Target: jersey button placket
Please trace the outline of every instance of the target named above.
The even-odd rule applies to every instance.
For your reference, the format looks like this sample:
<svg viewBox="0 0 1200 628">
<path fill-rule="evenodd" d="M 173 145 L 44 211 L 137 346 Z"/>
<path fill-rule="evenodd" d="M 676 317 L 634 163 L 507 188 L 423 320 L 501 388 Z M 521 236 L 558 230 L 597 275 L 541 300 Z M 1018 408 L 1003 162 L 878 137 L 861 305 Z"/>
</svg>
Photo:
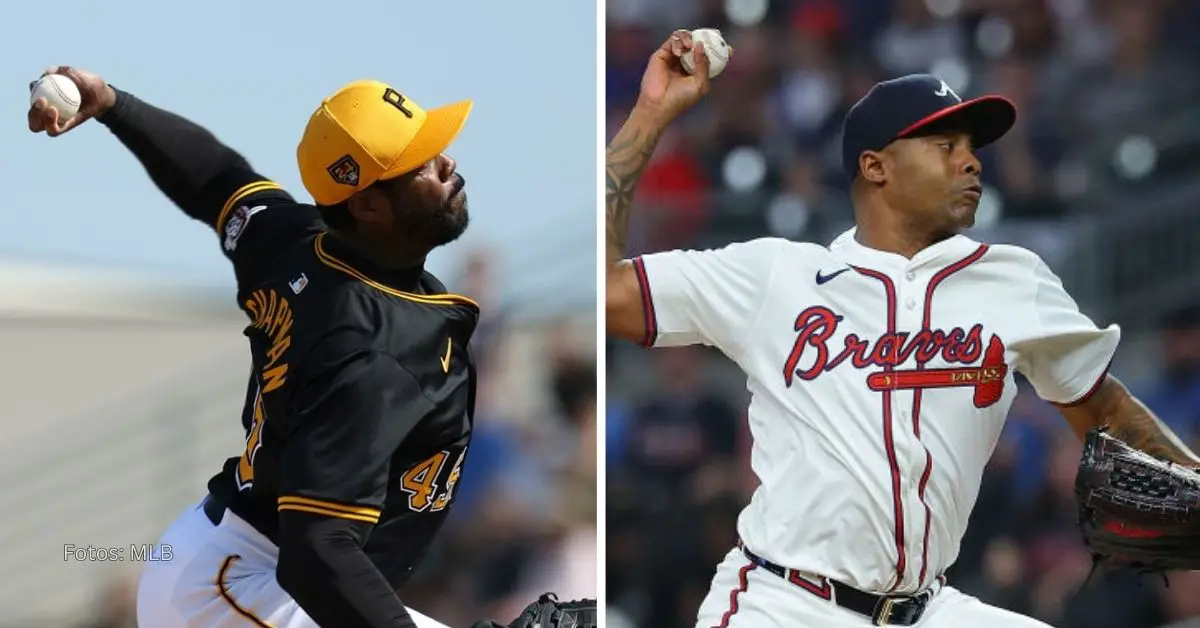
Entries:
<svg viewBox="0 0 1200 628">
<path fill-rule="evenodd" d="M 913 285 L 913 281 L 917 279 L 917 272 L 909 269 L 904 275 L 904 292 L 908 294 L 904 301 L 904 305 L 906 309 L 911 310 L 915 307 L 917 307 L 917 299 L 913 297 L 914 286 Z"/>
<path fill-rule="evenodd" d="M 901 281 L 897 281 L 897 300 L 902 305 L 897 313 L 897 332 L 908 332 L 910 336 L 920 330 L 922 313 L 919 308 L 923 295 L 923 287 L 916 281 L 917 275 L 914 270 L 908 269 L 902 274 Z M 901 364 L 896 368 L 904 368 Z"/>
<path fill-rule="evenodd" d="M 904 576 L 904 584 L 910 583 L 918 575 L 922 547 L 924 506 L 919 497 L 919 484 L 925 460 L 924 449 L 915 435 L 913 422 L 914 390 L 905 390 L 893 395 L 894 416 L 899 419 L 895 425 L 895 437 L 901 464 L 905 527 L 905 551 L 908 559 Z M 916 270 L 905 269 L 897 284 L 897 299 L 899 303 L 896 324 L 896 332 L 906 334 L 910 341 L 921 330 L 923 312 L 919 306 L 923 299 L 924 287 L 917 280 Z M 910 370 L 916 368 L 915 354 L 910 354 L 906 363 L 894 365 L 897 370 Z M 897 346 L 896 351 L 902 351 L 905 347 Z"/>
<path fill-rule="evenodd" d="M 905 268 L 903 273 L 896 281 L 897 298 L 898 304 L 894 331 L 901 335 L 897 340 L 907 337 L 910 341 L 921 328 L 921 312 L 917 309 L 918 302 L 917 295 L 921 287 L 915 282 L 916 272 Z M 912 407 L 913 395 L 911 390 L 902 390 L 893 395 L 894 415 L 900 419 L 897 426 L 903 428 L 907 437 L 912 437 Z M 915 368 L 915 357 L 911 353 L 905 363 L 894 364 L 895 370 L 907 370 Z M 906 348 L 898 343 L 893 348 L 898 354 Z"/>
</svg>

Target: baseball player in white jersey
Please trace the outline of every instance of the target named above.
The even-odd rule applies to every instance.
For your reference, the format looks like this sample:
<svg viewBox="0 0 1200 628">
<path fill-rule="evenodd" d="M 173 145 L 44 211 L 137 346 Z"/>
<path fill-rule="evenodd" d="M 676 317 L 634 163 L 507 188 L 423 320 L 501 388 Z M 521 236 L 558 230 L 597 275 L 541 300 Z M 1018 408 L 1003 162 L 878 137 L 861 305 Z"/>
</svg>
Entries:
<svg viewBox="0 0 1200 628">
<path fill-rule="evenodd" d="M 697 619 L 697 628 L 852 627 L 868 625 L 1029 627 L 1045 624 L 990 606 L 954 589 L 942 575 L 955 561 L 983 473 L 1016 392 L 1013 375 L 1020 371 L 1042 398 L 1056 404 L 1080 438 L 1093 426 L 1108 424 L 1113 434 L 1150 453 L 1194 467 L 1200 461 L 1107 371 L 1121 335 L 1116 325 L 1100 328 L 1081 311 L 1040 257 L 1020 247 L 982 244 L 958 233 L 972 225 L 981 190 L 975 150 L 1000 138 L 1015 123 L 1015 106 L 997 95 L 963 101 L 946 83 L 925 74 L 879 83 L 846 115 L 843 165 L 850 179 L 857 226 L 824 246 L 768 237 L 709 251 L 670 251 L 623 259 L 632 193 L 664 127 L 708 92 L 706 59 L 685 31 L 676 31 L 651 58 L 634 112 L 607 149 L 608 262 L 606 307 L 608 333 L 653 347 L 705 344 L 719 349 L 744 370 L 750 395 L 749 420 L 753 441 L 751 465 L 761 483 L 737 521 L 738 543 L 719 566 Z M 679 58 L 694 54 L 696 76 L 683 72 Z"/>
</svg>

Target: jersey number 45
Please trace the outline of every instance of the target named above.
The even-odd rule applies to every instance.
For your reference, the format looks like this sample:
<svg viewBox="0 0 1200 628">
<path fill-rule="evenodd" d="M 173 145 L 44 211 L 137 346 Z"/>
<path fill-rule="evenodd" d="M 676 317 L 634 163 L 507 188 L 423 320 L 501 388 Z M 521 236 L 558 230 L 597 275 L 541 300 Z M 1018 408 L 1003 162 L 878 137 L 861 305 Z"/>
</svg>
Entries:
<svg viewBox="0 0 1200 628">
<path fill-rule="evenodd" d="M 408 504 L 410 509 L 417 512 L 436 512 L 445 508 L 452 499 L 454 488 L 458 481 L 467 450 L 464 446 L 446 477 L 442 478 L 447 460 L 452 456 L 451 452 L 443 450 L 418 463 L 406 471 L 400 479 L 400 488 L 408 494 Z M 440 485 L 443 489 L 439 492 Z"/>
</svg>

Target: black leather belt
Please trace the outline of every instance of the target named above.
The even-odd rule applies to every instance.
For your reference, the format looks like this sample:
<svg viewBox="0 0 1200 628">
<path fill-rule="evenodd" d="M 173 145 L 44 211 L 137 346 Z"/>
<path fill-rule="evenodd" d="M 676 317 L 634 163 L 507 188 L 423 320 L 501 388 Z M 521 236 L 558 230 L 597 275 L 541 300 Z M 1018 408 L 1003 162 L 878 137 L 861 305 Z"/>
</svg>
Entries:
<svg viewBox="0 0 1200 628">
<path fill-rule="evenodd" d="M 225 506 L 215 499 L 212 495 L 207 495 L 202 503 L 202 508 L 205 514 L 210 521 L 215 526 L 219 525 L 223 518 L 226 508 Z"/>
<path fill-rule="evenodd" d="M 929 588 L 914 596 L 881 596 L 862 591 L 831 579 L 825 580 L 831 586 L 835 603 L 842 607 L 868 617 L 875 626 L 891 625 L 900 626 L 912 626 L 918 622 L 935 594 Z M 788 582 L 793 582 L 789 577 L 789 569 L 756 555 L 739 542 L 739 546 L 747 558 L 757 565 Z"/>
</svg>

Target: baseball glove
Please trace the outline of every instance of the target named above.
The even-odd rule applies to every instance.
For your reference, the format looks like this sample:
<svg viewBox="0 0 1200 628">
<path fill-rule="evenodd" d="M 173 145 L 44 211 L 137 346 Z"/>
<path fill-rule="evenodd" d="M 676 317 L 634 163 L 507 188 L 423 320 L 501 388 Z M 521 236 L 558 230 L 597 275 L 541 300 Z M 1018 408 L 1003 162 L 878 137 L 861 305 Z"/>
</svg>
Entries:
<svg viewBox="0 0 1200 628">
<path fill-rule="evenodd" d="M 1131 447 L 1098 427 L 1087 434 L 1075 487 L 1080 509 L 1079 519 L 1084 541 L 1097 567 L 1102 563 L 1109 566 L 1165 575 L 1166 570 L 1200 570 L 1200 473 L 1180 465 L 1160 460 Z"/>
<path fill-rule="evenodd" d="M 520 616 L 507 626 L 493 621 L 483 621 L 475 623 L 471 628 L 597 628 L 597 603 L 595 599 L 575 600 L 560 603 L 554 593 L 545 593 L 536 601 L 527 606 Z"/>
</svg>

